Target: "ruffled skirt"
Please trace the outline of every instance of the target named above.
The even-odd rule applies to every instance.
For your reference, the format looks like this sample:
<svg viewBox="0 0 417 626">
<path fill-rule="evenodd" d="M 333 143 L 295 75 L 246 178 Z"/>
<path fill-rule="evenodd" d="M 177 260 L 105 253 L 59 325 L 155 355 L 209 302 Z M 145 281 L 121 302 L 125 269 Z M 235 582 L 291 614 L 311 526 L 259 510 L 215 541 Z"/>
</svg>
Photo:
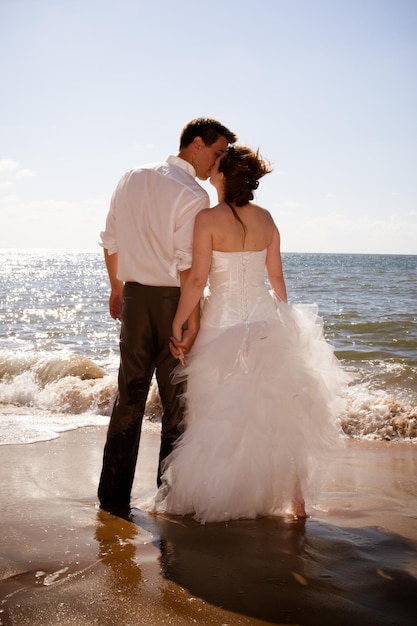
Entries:
<svg viewBox="0 0 417 626">
<path fill-rule="evenodd" d="M 271 515 L 282 515 L 288 512 L 298 488 L 308 503 L 317 496 L 324 470 L 330 456 L 343 443 L 337 419 L 342 407 L 341 390 L 347 379 L 323 334 L 322 323 L 315 306 L 300 305 L 293 307 L 281 302 L 277 304 L 277 316 L 271 319 L 238 325 L 223 329 L 204 328 L 200 332 L 185 367 L 178 366 L 174 375 L 176 379 L 187 378 L 187 388 L 183 399 L 185 403 L 185 429 L 165 463 L 163 482 L 152 505 L 153 511 L 180 515 L 191 514 L 201 523 Z"/>
</svg>

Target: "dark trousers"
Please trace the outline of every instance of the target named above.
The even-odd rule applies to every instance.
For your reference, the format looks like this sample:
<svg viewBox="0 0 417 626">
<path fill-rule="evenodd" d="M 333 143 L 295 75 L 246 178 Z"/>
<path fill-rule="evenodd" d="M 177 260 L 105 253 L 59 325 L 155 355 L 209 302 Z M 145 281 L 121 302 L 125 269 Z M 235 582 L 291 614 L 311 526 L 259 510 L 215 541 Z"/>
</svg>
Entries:
<svg viewBox="0 0 417 626">
<path fill-rule="evenodd" d="M 118 396 L 114 405 L 109 425 L 103 458 L 103 463 L 98 492 L 101 507 L 108 510 L 129 507 L 130 497 L 135 471 L 141 432 L 142 421 L 152 377 L 155 371 L 163 410 L 160 449 L 157 483 L 160 486 L 161 462 L 171 452 L 173 444 L 180 434 L 178 426 L 182 418 L 182 410 L 178 396 L 182 390 L 179 385 L 172 385 L 170 377 L 172 370 L 179 362 L 172 357 L 169 348 L 172 323 L 176 310 L 181 289 L 174 287 L 161 287 L 145 286 L 138 283 L 126 283 L 123 292 L 122 319 L 120 339 L 120 363 L 118 383 Z"/>
</svg>

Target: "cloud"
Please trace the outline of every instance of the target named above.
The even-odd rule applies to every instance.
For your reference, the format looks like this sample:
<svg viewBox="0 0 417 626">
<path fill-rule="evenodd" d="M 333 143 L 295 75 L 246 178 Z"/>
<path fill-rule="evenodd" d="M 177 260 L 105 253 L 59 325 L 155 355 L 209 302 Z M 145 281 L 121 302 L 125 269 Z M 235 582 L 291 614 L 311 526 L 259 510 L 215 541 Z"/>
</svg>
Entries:
<svg viewBox="0 0 417 626">
<path fill-rule="evenodd" d="M 133 147 L 134 150 L 147 151 L 153 150 L 155 147 L 155 145 L 151 143 L 143 144 L 139 143 L 135 143 Z"/>
<path fill-rule="evenodd" d="M 0 162 L 0 175 L 4 175 L 4 174 L 8 175 L 11 173 L 15 173 L 18 169 L 20 164 L 16 161 L 11 159 L 1 159 Z"/>
<path fill-rule="evenodd" d="M 0 190 L 9 190 L 14 188 L 16 184 L 11 181 L 0 181 Z"/>
<path fill-rule="evenodd" d="M 9 184 L 13 185 L 13 181 L 34 176 L 35 172 L 28 168 L 20 168 L 19 162 L 12 159 L 0 159 L 0 188 L 5 188 L 5 185 Z"/>
<path fill-rule="evenodd" d="M 284 208 L 298 208 L 301 206 L 300 203 L 299 203 L 295 201 L 285 201 L 279 206 L 282 206 Z"/>
<path fill-rule="evenodd" d="M 24 202 L 15 196 L 10 196 L 6 199 L 0 200 L 4 228 L 0 232 L 0 247 L 25 248 L 72 248 L 77 249 L 84 248 L 93 249 L 98 248 L 99 233 L 103 229 L 108 207 L 108 199 L 98 197 L 82 199 L 76 202 L 48 199 L 41 201 Z"/>
<path fill-rule="evenodd" d="M 17 179 L 26 178 L 34 176 L 35 172 L 32 170 L 26 168 L 24 169 L 18 170 L 15 175 L 16 180 Z"/>
<path fill-rule="evenodd" d="M 294 217 L 288 214 L 281 214 L 278 223 L 281 234 L 283 251 L 305 252 L 383 254 L 417 254 L 417 222 L 414 215 L 405 216 L 393 214 L 385 218 L 373 218 L 367 215 L 357 217 L 335 212 L 330 212 L 326 214 L 314 217 Z"/>
<path fill-rule="evenodd" d="M 8 194 L 6 195 L 0 196 L 0 205 L 10 209 L 13 207 L 15 207 L 19 200 L 18 196 L 14 194 Z M 11 188 L 15 187 L 14 186 L 13 184 Z"/>
<path fill-rule="evenodd" d="M 279 208 L 276 215 L 272 212 L 280 231 L 283 252 L 359 253 L 366 254 L 417 254 L 417 222 L 415 209 L 404 215 L 393 213 L 386 217 L 373 217 L 368 214 L 358 216 L 338 211 L 331 211 L 317 215 L 302 215 L 297 211 L 285 210 Z M 24 202 L 9 192 L 8 197 L 0 198 L 3 229 L 0 232 L 0 247 L 94 249 L 98 248 L 99 233 L 103 229 L 108 208 L 108 198 L 99 196 L 83 198 L 76 202 L 51 199 Z"/>
</svg>

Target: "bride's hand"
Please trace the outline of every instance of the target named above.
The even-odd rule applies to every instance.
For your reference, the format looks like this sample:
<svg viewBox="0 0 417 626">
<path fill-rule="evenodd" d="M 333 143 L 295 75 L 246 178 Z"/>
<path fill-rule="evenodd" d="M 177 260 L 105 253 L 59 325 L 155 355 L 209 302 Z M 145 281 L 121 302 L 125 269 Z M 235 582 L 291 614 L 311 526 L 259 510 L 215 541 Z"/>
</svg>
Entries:
<svg viewBox="0 0 417 626">
<path fill-rule="evenodd" d="M 170 348 L 171 352 L 175 358 L 179 359 L 182 365 L 186 365 L 185 359 L 185 355 L 189 353 L 193 345 L 198 333 L 198 328 L 197 330 L 193 330 L 186 328 L 182 333 L 182 337 L 180 342 L 175 337 L 171 337 Z"/>
<path fill-rule="evenodd" d="M 184 346 L 183 346 L 181 341 L 178 341 L 175 337 L 171 337 L 169 345 L 170 350 L 172 355 L 181 362 L 182 365 L 185 365 L 185 357 Z"/>
</svg>

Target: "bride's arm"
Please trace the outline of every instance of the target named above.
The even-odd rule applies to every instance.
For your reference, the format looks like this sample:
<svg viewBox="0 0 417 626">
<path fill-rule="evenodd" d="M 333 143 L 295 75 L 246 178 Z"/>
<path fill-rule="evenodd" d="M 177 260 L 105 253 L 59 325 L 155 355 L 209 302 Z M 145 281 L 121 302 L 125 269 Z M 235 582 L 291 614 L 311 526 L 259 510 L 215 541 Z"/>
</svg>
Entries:
<svg viewBox="0 0 417 626">
<path fill-rule="evenodd" d="M 202 293 L 206 284 L 210 268 L 212 255 L 212 237 L 210 225 L 210 209 L 202 211 L 197 215 L 194 228 L 193 243 L 192 266 L 186 279 L 184 284 L 181 288 L 181 295 L 175 316 L 173 321 L 172 332 L 173 336 L 177 341 L 181 341 L 182 337 L 182 329 L 186 321 L 190 318 L 190 322 L 192 323 L 191 315 L 198 304 Z"/>
<path fill-rule="evenodd" d="M 181 361 L 184 366 L 185 362 L 184 356 L 189 352 L 194 342 L 199 331 L 200 323 L 200 303 L 198 302 L 191 314 L 187 320 L 186 329 L 182 331 L 182 336 L 181 341 L 178 341 L 172 337 L 170 343 L 170 350 L 173 356 Z M 189 275 L 190 269 L 182 271 L 180 274 L 181 282 L 181 290 L 182 290 Z"/>
<path fill-rule="evenodd" d="M 280 235 L 276 226 L 274 225 L 272 240 L 267 249 L 266 264 L 267 275 L 272 289 L 281 300 L 287 302 L 287 292 L 283 272 L 280 248 Z"/>
</svg>

